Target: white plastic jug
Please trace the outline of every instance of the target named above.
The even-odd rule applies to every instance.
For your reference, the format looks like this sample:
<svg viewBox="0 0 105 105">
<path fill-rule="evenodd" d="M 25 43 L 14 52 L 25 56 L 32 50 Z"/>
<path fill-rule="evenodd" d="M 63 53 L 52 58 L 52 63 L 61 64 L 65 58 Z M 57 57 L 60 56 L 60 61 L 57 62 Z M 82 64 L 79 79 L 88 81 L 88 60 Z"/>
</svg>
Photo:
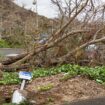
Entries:
<svg viewBox="0 0 105 105">
<path fill-rule="evenodd" d="M 16 90 L 13 94 L 12 101 L 12 103 L 19 104 L 24 101 L 27 99 L 23 96 L 22 95 L 19 91 L 20 90 Z"/>
</svg>

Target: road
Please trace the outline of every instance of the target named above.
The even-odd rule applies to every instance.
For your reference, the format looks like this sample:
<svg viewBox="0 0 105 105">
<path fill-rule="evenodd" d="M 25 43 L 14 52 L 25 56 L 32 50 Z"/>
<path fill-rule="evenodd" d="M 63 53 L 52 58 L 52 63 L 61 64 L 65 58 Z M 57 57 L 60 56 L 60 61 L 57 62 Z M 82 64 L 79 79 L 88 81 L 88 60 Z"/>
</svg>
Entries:
<svg viewBox="0 0 105 105">
<path fill-rule="evenodd" d="M 80 101 L 75 102 L 66 104 L 62 104 L 65 105 L 105 105 L 105 97 L 101 97 L 99 98 L 91 99 Z"/>
<path fill-rule="evenodd" d="M 5 56 L 9 54 L 20 54 L 24 52 L 24 50 L 23 49 L 15 48 L 0 48 L 0 54 L 1 56 Z"/>
</svg>

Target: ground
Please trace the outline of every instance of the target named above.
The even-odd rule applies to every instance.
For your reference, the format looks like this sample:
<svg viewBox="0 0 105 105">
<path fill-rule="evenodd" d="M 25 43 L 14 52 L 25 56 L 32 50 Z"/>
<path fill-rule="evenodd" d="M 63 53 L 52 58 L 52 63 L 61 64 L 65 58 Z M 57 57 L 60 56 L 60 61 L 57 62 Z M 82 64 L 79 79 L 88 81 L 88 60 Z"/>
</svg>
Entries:
<svg viewBox="0 0 105 105">
<path fill-rule="evenodd" d="M 31 81 L 27 86 L 26 89 L 28 92 L 27 98 L 31 101 L 33 101 L 37 103 L 37 105 L 66 105 L 67 102 L 71 102 L 81 100 L 90 99 L 98 97 L 104 97 L 105 95 L 105 87 L 102 85 L 98 83 L 97 83 L 93 80 L 91 80 L 87 77 L 81 76 L 77 76 L 73 78 L 69 79 L 65 81 L 61 81 L 61 78 L 65 75 L 63 74 L 58 74 L 58 75 L 46 77 L 40 78 L 36 78 L 36 79 Z M 7 102 L 9 98 L 10 97 L 12 92 L 20 86 L 16 85 L 11 85 L 9 86 L 0 86 L 0 92 L 5 93 L 2 97 L 4 99 L 3 97 L 8 97 L 6 98 Z M 6 91 L 8 92 L 3 92 Z M 9 89 L 9 93 L 8 91 Z"/>
</svg>

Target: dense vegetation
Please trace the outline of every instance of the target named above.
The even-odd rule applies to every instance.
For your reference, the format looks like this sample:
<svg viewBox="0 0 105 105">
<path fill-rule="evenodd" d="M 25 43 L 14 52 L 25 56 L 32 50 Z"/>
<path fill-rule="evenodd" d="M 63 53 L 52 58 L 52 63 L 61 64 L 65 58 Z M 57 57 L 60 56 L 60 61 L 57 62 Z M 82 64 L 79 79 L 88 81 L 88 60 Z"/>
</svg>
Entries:
<svg viewBox="0 0 105 105">
<path fill-rule="evenodd" d="M 79 75 L 85 75 L 89 77 L 91 79 L 95 80 L 100 83 L 104 84 L 105 82 L 105 66 L 92 68 L 93 67 L 84 67 L 76 65 L 75 65 L 65 64 L 67 65 L 58 66 L 60 67 L 45 68 L 37 68 L 32 72 L 33 76 L 34 79 L 40 77 L 44 77 L 54 75 L 61 73 L 64 73 L 65 74 L 64 77 L 61 78 L 60 81 L 65 80 L 67 80 L 72 77 Z M 0 84 L 18 84 L 20 83 L 20 79 L 18 78 L 18 74 L 17 72 L 13 73 L 4 72 L 3 74 L 3 78 L 4 79 L 0 80 Z"/>
<path fill-rule="evenodd" d="M 10 43 L 10 42 L 6 40 L 0 39 L 0 48 L 22 48 L 23 46 L 21 44 L 17 43 Z"/>
<path fill-rule="evenodd" d="M 8 44 L 9 43 L 4 40 L 0 40 L 0 48 L 7 48 L 11 46 Z"/>
</svg>

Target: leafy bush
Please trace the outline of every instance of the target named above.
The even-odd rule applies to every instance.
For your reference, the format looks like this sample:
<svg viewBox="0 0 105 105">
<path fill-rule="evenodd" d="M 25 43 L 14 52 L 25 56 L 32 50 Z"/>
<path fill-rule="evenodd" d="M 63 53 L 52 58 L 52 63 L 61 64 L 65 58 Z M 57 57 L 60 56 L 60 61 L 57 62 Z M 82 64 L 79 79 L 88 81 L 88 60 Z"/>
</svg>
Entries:
<svg viewBox="0 0 105 105">
<path fill-rule="evenodd" d="M 4 40 L 0 40 L 0 48 L 6 48 L 10 47 L 8 43 L 9 42 L 7 42 Z"/>
<path fill-rule="evenodd" d="M 5 84 L 3 85 L 10 84 L 16 84 L 20 83 L 20 79 L 18 78 L 18 74 L 16 73 L 10 73 L 4 72 L 3 74 L 3 78 L 4 79 L 0 80 L 0 84 Z"/>
<path fill-rule="evenodd" d="M 68 73 L 68 75 L 65 75 L 62 79 L 66 80 L 77 75 L 86 75 L 90 77 L 91 79 L 95 80 L 100 83 L 103 83 L 104 85 L 105 81 L 105 66 L 92 68 L 88 67 L 85 67 L 76 65 L 66 64 L 67 65 L 57 66 L 59 67 L 45 68 L 35 68 L 37 69 L 33 70 L 32 75 L 33 73 L 33 78 L 44 77 L 54 75 L 61 73 Z M 3 78 L 4 79 L 0 80 L 0 84 L 19 84 L 20 82 L 19 78 L 18 77 L 18 73 L 14 72 L 16 73 L 9 73 L 5 72 L 4 71 Z"/>
<path fill-rule="evenodd" d="M 23 48 L 23 46 L 21 44 L 17 43 L 10 43 L 9 41 L 7 42 L 6 40 L 2 40 L 1 38 L 0 43 L 0 48 Z"/>
</svg>

